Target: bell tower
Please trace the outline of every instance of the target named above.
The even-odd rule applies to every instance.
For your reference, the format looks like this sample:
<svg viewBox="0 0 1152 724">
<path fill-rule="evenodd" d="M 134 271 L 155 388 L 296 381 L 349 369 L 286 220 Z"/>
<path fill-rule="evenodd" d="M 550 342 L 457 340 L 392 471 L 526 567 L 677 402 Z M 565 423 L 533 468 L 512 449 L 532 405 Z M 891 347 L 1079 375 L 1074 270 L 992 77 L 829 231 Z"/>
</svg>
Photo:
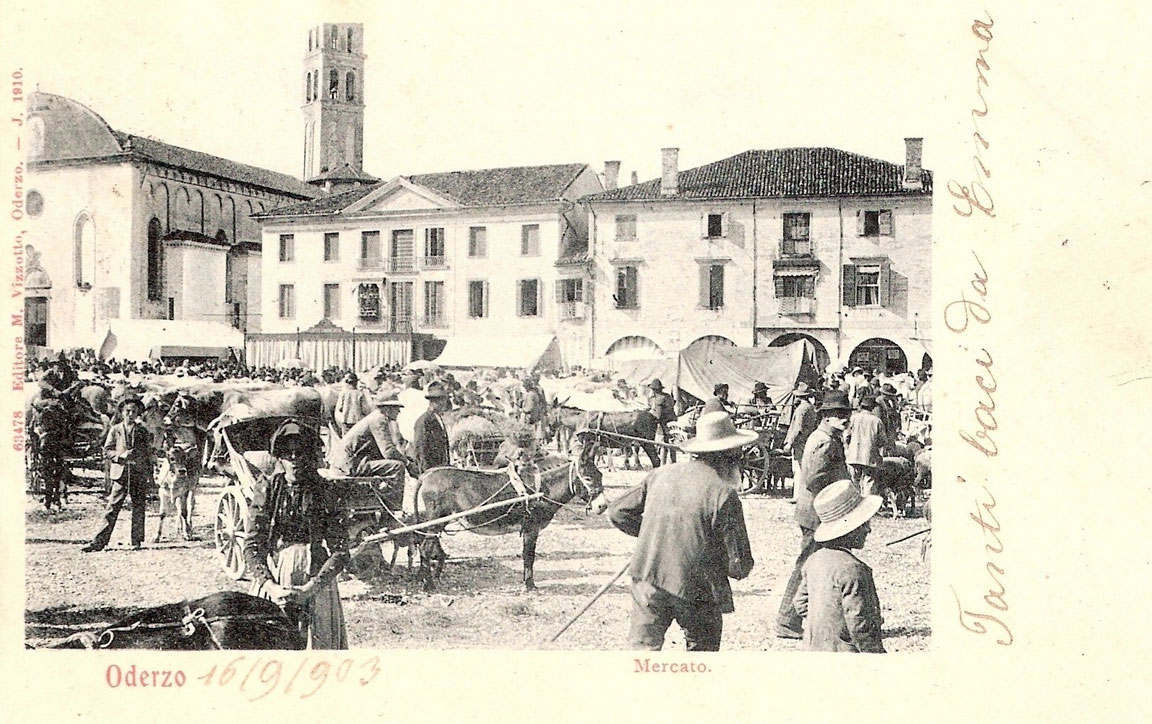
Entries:
<svg viewBox="0 0 1152 724">
<path fill-rule="evenodd" d="M 363 25 L 358 23 L 325 23 L 309 29 L 306 55 L 304 59 L 303 100 L 304 131 L 303 180 L 310 181 L 323 174 L 346 166 L 361 172 L 363 163 L 364 71 Z"/>
</svg>

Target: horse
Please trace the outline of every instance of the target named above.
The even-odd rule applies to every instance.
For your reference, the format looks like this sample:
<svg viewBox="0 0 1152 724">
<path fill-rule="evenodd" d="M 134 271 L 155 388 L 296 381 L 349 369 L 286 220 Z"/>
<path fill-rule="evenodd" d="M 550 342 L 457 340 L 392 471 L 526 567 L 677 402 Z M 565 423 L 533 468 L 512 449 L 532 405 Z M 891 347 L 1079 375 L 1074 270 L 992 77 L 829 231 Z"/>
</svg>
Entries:
<svg viewBox="0 0 1152 724">
<path fill-rule="evenodd" d="M 234 591 L 223 591 L 199 599 L 154 607 L 120 620 L 105 628 L 77 633 L 45 648 L 84 649 L 139 649 L 177 651 L 219 650 L 303 650 L 306 642 L 298 629 L 279 606 L 269 600 Z"/>
<path fill-rule="evenodd" d="M 654 468 L 661 465 L 658 445 L 615 437 L 612 433 L 654 442 L 659 425 L 655 417 L 646 409 L 630 411 L 610 412 L 587 411 L 566 407 L 561 402 L 555 402 L 547 415 L 548 439 L 557 438 L 559 449 L 564 450 L 568 440 L 578 433 L 587 430 L 604 432 L 596 436 L 603 448 L 620 449 L 625 455 L 625 464 L 628 468 L 634 459 L 636 468 L 640 468 L 638 448 L 645 451 Z"/>
<path fill-rule="evenodd" d="M 484 535 L 501 535 L 519 531 L 523 540 L 523 581 L 526 592 L 536 590 L 533 571 L 538 537 L 562 506 L 578 496 L 586 502 L 586 509 L 601 515 L 607 507 L 600 472 L 595 466 L 596 446 L 592 440 L 577 440 L 574 461 L 564 456 L 551 454 L 531 460 L 516 459 L 504 470 L 490 471 L 444 467 L 433 468 L 423 473 L 418 482 L 417 497 L 417 521 L 428 521 L 495 502 L 514 499 L 520 495 L 511 475 L 523 480 L 525 489 L 544 494 L 540 498 L 464 517 L 467 529 Z M 420 576 L 427 591 L 434 587 L 434 578 L 426 563 L 425 549 L 432 546 L 421 545 Z M 446 526 L 439 525 L 422 532 L 438 536 Z"/>
</svg>

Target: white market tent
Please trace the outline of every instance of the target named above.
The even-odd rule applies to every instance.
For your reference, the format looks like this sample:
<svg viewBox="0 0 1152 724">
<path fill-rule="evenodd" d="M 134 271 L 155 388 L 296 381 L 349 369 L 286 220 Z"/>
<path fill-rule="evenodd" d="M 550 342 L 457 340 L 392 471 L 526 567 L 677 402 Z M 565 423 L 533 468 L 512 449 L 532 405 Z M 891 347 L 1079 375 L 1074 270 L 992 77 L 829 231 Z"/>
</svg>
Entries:
<svg viewBox="0 0 1152 724">
<path fill-rule="evenodd" d="M 163 357 L 175 358 L 192 357 L 225 357 L 233 350 L 244 350 L 244 334 L 224 323 L 183 320 L 153 320 L 133 319 L 111 321 L 97 349 L 97 356 L 101 359 L 113 358 L 138 361 Z"/>
<path fill-rule="evenodd" d="M 557 338 L 550 334 L 511 337 L 489 336 L 472 338 L 462 337 L 453 337 L 449 339 L 440 355 L 432 361 L 439 367 L 498 367 L 545 370 L 559 369 L 563 363 Z"/>
</svg>

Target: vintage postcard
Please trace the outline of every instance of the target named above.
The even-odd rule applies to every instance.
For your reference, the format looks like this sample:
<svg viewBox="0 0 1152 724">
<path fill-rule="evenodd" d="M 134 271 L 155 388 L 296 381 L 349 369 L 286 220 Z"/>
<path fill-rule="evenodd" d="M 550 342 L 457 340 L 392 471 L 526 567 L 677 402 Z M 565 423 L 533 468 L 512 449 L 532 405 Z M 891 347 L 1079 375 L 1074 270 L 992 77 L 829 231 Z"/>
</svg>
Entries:
<svg viewBox="0 0 1152 724">
<path fill-rule="evenodd" d="M 1152 208 L 1141 29 L 1152 16 L 1136 3 L 1077 8 L 1047 4 L 575 3 L 176 2 L 167 4 L 3 0 L 3 277 L 6 294 L 4 494 L 0 660 L 13 719 L 253 715 L 503 720 L 509 704 L 563 720 L 611 715 L 889 721 L 1147 719 L 1138 691 L 1147 626 L 1128 614 L 1149 592 L 1137 520 L 1149 487 L 1133 475 L 1145 445 L 1129 418 L 1149 400 L 1148 257 L 1142 239 Z"/>
</svg>

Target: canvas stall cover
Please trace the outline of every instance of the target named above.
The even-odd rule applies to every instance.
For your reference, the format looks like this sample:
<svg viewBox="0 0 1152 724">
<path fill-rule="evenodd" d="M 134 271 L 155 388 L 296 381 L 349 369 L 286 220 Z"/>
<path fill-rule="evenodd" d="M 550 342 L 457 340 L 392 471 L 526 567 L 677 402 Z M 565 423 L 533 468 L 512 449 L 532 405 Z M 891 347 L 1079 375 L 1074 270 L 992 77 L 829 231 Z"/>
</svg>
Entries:
<svg viewBox="0 0 1152 724">
<path fill-rule="evenodd" d="M 440 367 L 501 367 L 522 369 L 555 370 L 561 368 L 562 362 L 558 341 L 553 334 L 510 337 L 492 336 L 472 339 L 457 337 L 449 339 L 440 355 L 431 362 Z"/>
<path fill-rule="evenodd" d="M 194 356 L 216 356 L 220 348 L 244 349 L 244 333 L 225 324 L 212 322 L 181 320 L 118 320 L 111 322 L 97 350 L 99 359 L 113 358 L 134 361 L 143 361 L 151 358 L 154 349 L 165 347 L 183 347 L 185 351 L 204 350 L 204 354 Z M 193 339 L 196 345 L 188 344 Z"/>
<path fill-rule="evenodd" d="M 814 384 L 818 376 L 814 367 L 815 351 L 808 340 L 799 340 L 784 347 L 748 348 L 715 346 L 685 349 L 680 354 L 679 374 L 675 384 L 686 392 L 702 400 L 711 398 L 715 384 L 725 383 L 729 385 L 730 399 L 739 402 L 751 399 L 753 387 L 758 380 L 767 384 L 770 398 L 778 402 L 789 395 L 798 381 Z"/>
</svg>

